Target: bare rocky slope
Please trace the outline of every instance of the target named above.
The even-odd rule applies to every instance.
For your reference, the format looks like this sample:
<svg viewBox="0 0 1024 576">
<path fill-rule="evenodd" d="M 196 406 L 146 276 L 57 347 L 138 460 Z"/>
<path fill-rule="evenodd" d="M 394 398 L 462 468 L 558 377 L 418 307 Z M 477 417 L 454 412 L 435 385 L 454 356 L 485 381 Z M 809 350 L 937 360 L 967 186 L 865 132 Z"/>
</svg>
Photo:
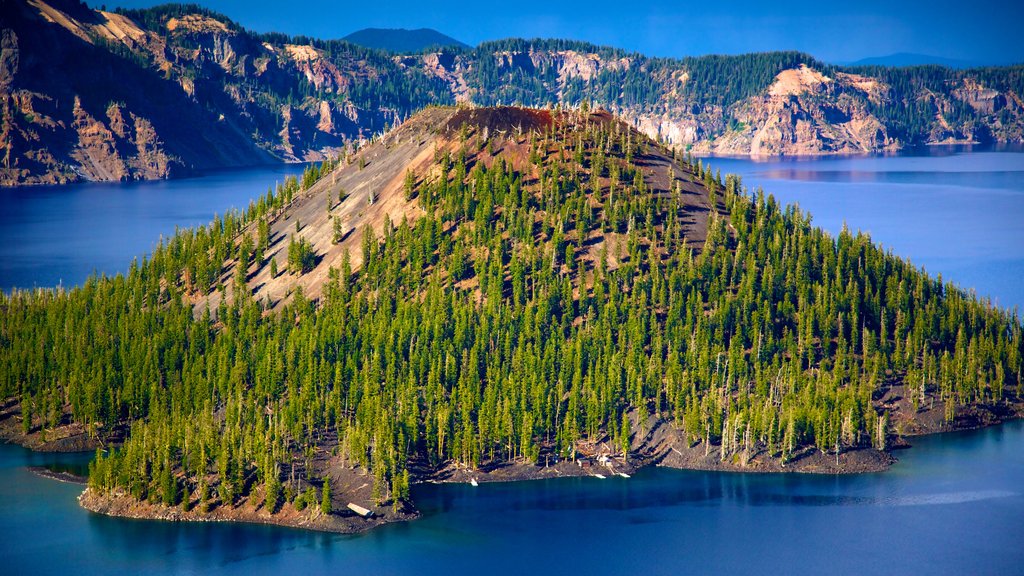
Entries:
<svg viewBox="0 0 1024 576">
<path fill-rule="evenodd" d="M 935 66 L 899 69 L 875 67 L 840 69 L 795 52 L 672 59 L 654 58 L 579 42 L 556 40 L 506 40 L 413 55 L 394 55 L 344 42 L 251 33 L 224 17 L 196 6 L 171 5 L 120 13 L 95 10 L 73 0 L 4 0 L 0 32 L 0 185 L 164 178 L 206 169 L 326 158 L 345 142 L 378 133 L 426 105 L 465 102 L 478 104 L 577 105 L 586 99 L 603 106 L 651 136 L 702 154 L 754 155 L 859 153 L 896 150 L 925 143 L 1024 142 L 1024 66 L 956 71 Z"/>
</svg>

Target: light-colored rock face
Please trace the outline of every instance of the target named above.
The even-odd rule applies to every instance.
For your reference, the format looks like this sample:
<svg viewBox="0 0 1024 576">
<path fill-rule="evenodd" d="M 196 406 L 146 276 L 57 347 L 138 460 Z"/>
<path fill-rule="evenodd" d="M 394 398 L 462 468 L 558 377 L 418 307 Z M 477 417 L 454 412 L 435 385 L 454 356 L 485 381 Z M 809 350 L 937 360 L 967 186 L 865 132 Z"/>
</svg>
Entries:
<svg viewBox="0 0 1024 576">
<path fill-rule="evenodd" d="M 728 111 L 741 127 L 727 131 L 709 142 L 704 152 L 726 155 L 750 155 L 754 156 L 844 154 L 887 150 L 899 147 L 900 143 L 889 136 L 887 128 L 869 109 L 868 103 L 883 104 L 889 88 L 879 81 L 856 74 L 838 73 L 834 79 L 804 65 L 780 72 L 764 94 L 737 103 Z"/>
<path fill-rule="evenodd" d="M 470 89 L 465 78 L 466 67 L 462 56 L 448 53 L 433 53 L 422 56 L 422 65 L 426 73 L 436 76 L 447 83 L 457 102 L 469 102 L 471 97 Z"/>
<path fill-rule="evenodd" d="M 294 65 L 312 86 L 319 90 L 331 93 L 341 92 L 347 89 L 350 84 L 349 79 L 331 62 L 323 58 L 314 51 L 312 55 L 307 52 L 301 52 L 299 57 L 294 57 Z"/>
<path fill-rule="evenodd" d="M 885 148 L 891 145 L 882 123 L 870 113 L 860 95 L 880 99 L 882 90 L 878 83 L 858 75 L 842 74 L 832 78 L 803 64 L 796 68 L 785 70 L 778 74 L 764 96 L 750 98 L 733 108 L 733 116 L 744 126 L 712 144 L 712 151 L 721 154 L 739 154 L 757 156 L 784 155 L 809 155 L 843 153 L 861 153 Z M 823 103 L 821 96 L 829 97 Z"/>
<path fill-rule="evenodd" d="M 836 76 L 839 83 L 857 90 L 865 94 L 871 102 L 882 103 L 885 99 L 889 87 L 879 80 L 856 74 L 839 72 Z"/>
<path fill-rule="evenodd" d="M 541 51 L 519 52 L 503 51 L 494 53 L 496 67 L 500 70 L 505 71 L 516 69 L 527 71 L 556 69 L 560 85 L 571 79 L 579 79 L 588 82 L 594 79 L 601 72 L 605 70 L 611 71 L 623 69 L 628 70 L 631 64 L 630 58 L 604 59 L 594 53 L 583 53 L 572 50 L 562 50 L 560 51 Z"/>
<path fill-rule="evenodd" d="M 176 33 L 230 33 L 229 28 L 222 22 L 212 18 L 197 14 L 193 14 L 183 16 L 179 18 L 171 18 L 167 21 L 166 27 L 169 32 Z"/>
<path fill-rule="evenodd" d="M 631 122 L 637 129 L 653 138 L 663 140 L 674 145 L 692 145 L 702 140 L 704 136 L 703 131 L 697 120 L 690 118 L 680 119 L 669 114 L 657 115 L 644 115 L 635 116 Z"/>
<path fill-rule="evenodd" d="M 627 58 L 613 59 L 604 60 L 596 54 L 590 53 L 582 53 L 571 50 L 566 50 L 550 53 L 535 52 L 531 54 L 531 59 L 536 67 L 547 64 L 557 68 L 560 84 L 572 79 L 578 79 L 589 82 L 595 78 L 603 71 L 614 71 L 622 69 L 628 69 L 631 61 Z"/>
<path fill-rule="evenodd" d="M 585 81 L 590 81 L 596 76 L 601 69 L 602 63 L 599 57 L 595 54 L 583 54 L 573 51 L 562 51 L 554 54 L 554 58 L 557 62 L 559 76 L 561 83 L 569 79 L 579 78 Z"/>
<path fill-rule="evenodd" d="M 878 81 L 861 76 L 841 73 L 832 78 L 806 65 L 780 72 L 764 93 L 736 103 L 727 109 L 712 106 L 698 109 L 692 107 L 665 105 L 666 111 L 657 114 L 636 112 L 627 108 L 612 110 L 627 118 L 641 131 L 674 145 L 686 146 L 700 154 L 754 156 L 858 153 L 895 148 L 899 144 L 891 139 L 881 121 L 869 112 L 863 97 L 877 103 L 883 102 L 888 88 Z M 671 77 L 673 88 L 663 99 L 669 103 L 690 78 L 685 72 L 674 72 Z M 730 127 L 727 119 L 731 117 L 738 126 Z"/>
<path fill-rule="evenodd" d="M 290 58 L 296 62 L 305 62 L 319 60 L 321 57 L 320 53 L 313 47 L 308 45 L 302 45 L 286 44 L 284 47 Z"/>
<path fill-rule="evenodd" d="M 896 145 L 888 136 L 885 128 L 879 120 L 869 112 L 862 101 L 841 94 L 831 103 L 824 105 L 805 95 L 767 96 L 745 102 L 734 110 L 734 115 L 745 127 L 712 145 L 712 152 L 719 154 L 763 156 L 780 155 L 807 155 L 868 152 L 891 148 Z"/>
<path fill-rule="evenodd" d="M 321 101 L 319 107 L 319 120 L 317 125 L 317 129 L 326 133 L 334 133 L 334 121 L 330 103 L 326 101 Z"/>
<path fill-rule="evenodd" d="M 775 81 L 768 89 L 768 95 L 775 97 L 795 96 L 810 93 L 817 93 L 827 90 L 834 80 L 815 70 L 801 64 L 798 68 L 785 70 L 777 75 Z"/>
<path fill-rule="evenodd" d="M 971 78 L 964 78 L 962 86 L 953 91 L 954 96 L 966 103 L 979 113 L 990 114 L 997 112 L 1007 105 L 1007 99 L 1003 94 L 996 90 L 984 87 L 978 82 Z"/>
</svg>

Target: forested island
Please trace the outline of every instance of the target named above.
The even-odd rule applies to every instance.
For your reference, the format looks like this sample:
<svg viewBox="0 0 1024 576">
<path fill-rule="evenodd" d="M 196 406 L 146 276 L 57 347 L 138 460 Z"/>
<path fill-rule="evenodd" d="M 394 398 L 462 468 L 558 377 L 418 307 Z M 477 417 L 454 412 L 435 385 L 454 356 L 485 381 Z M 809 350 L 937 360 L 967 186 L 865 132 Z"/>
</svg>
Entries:
<svg viewBox="0 0 1024 576">
<path fill-rule="evenodd" d="M 5 437 L 38 448 L 97 448 L 81 503 L 91 510 L 123 516 L 200 520 L 243 520 L 348 532 L 417 516 L 409 485 L 417 482 L 513 480 L 562 475 L 628 474 L 645 465 L 741 471 L 851 472 L 884 470 L 910 435 L 993 424 L 1021 414 L 1021 319 L 881 249 L 865 234 L 843 230 L 836 238 L 812 226 L 810 216 L 656 141 L 587 101 L 579 109 L 432 107 L 362 147 L 353 146 L 204 227 L 181 230 L 123 276 L 97 277 L 74 289 L 18 291 L 0 296 L 0 429 Z"/>
</svg>

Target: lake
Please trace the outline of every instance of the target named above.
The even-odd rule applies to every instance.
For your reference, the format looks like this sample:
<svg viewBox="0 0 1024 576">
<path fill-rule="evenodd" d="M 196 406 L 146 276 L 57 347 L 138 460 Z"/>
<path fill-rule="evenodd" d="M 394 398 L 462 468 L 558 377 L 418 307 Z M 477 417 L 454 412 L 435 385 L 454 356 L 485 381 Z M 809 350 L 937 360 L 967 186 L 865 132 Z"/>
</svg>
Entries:
<svg viewBox="0 0 1024 576">
<path fill-rule="evenodd" d="M 412 494 L 424 518 L 352 537 L 261 526 L 218 524 L 176 524 L 108 518 L 79 509 L 75 499 L 83 487 L 36 477 L 28 465 L 83 469 L 90 456 L 36 454 L 14 446 L 0 446 L 0 555 L 5 573 L 59 574 L 168 573 L 325 573 L 565 574 L 570 572 L 683 574 L 726 573 L 1013 574 L 1024 567 L 1024 421 L 993 429 L 914 439 L 915 448 L 897 453 L 901 461 L 886 473 L 852 476 L 759 475 L 647 469 L 628 479 L 579 478 L 492 485 L 415 486 Z M 813 214 L 815 223 L 837 233 L 845 219 L 851 229 L 864 229 L 899 255 L 1010 307 L 1024 302 L 1024 154 L 976 152 L 911 156 L 755 161 L 719 158 L 708 160 L 717 169 L 741 174 L 747 186 L 762 186 L 785 202 L 796 202 Z M 172 234 L 174 227 L 203 223 L 230 206 L 241 207 L 301 165 L 227 172 L 181 181 L 0 190 L 0 287 L 79 284 L 93 270 L 113 273 L 126 270 L 129 258 L 149 251 L 160 234 Z"/>
<path fill-rule="evenodd" d="M 1024 422 L 1017 421 L 996 428 L 916 439 L 914 448 L 899 453 L 901 461 L 886 473 L 849 476 L 767 475 L 645 469 L 628 479 L 569 478 L 504 484 L 414 486 L 412 496 L 423 513 L 422 519 L 351 537 L 255 525 L 170 523 L 109 518 L 79 509 L 75 498 L 83 487 L 36 477 L 25 466 L 83 467 L 88 455 L 42 455 L 14 446 L 0 444 L 0 552 L 6 573 L 82 575 L 123 573 L 182 574 L 344 573 L 349 574 L 565 574 L 569 573 L 734 574 L 1020 574 L 1024 553 Z"/>
<path fill-rule="evenodd" d="M 290 175 L 302 174 L 305 164 L 281 164 L 257 168 L 216 171 L 200 177 L 161 181 L 121 183 L 85 183 L 60 186 L 36 186 L 0 189 L 0 289 L 80 285 L 93 271 L 109 274 L 126 273 L 133 258 L 140 258 L 154 249 L 160 238 L 173 235 L 176 227 L 188 227 L 210 223 L 215 214 L 223 214 L 232 208 L 245 209 L 252 198 L 263 194 Z"/>
</svg>

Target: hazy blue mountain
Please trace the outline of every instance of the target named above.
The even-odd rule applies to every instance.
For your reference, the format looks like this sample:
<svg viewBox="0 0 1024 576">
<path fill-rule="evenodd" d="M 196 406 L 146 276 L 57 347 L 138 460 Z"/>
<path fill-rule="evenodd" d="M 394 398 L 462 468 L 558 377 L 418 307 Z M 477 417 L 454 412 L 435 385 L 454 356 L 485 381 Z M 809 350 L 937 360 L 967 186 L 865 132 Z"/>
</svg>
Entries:
<svg viewBox="0 0 1024 576">
<path fill-rule="evenodd" d="M 981 65 L 980 63 L 923 54 L 901 52 L 883 56 L 867 57 L 847 64 L 851 66 L 877 66 L 900 67 L 924 65 L 939 65 L 956 69 L 975 67 Z"/>
<path fill-rule="evenodd" d="M 405 29 L 393 29 L 367 28 L 355 32 L 343 38 L 347 41 L 368 48 L 382 49 L 398 53 L 416 53 L 430 47 L 445 47 L 449 46 L 466 47 L 469 46 L 451 37 L 432 29 L 424 28 L 411 30 Z"/>
</svg>

